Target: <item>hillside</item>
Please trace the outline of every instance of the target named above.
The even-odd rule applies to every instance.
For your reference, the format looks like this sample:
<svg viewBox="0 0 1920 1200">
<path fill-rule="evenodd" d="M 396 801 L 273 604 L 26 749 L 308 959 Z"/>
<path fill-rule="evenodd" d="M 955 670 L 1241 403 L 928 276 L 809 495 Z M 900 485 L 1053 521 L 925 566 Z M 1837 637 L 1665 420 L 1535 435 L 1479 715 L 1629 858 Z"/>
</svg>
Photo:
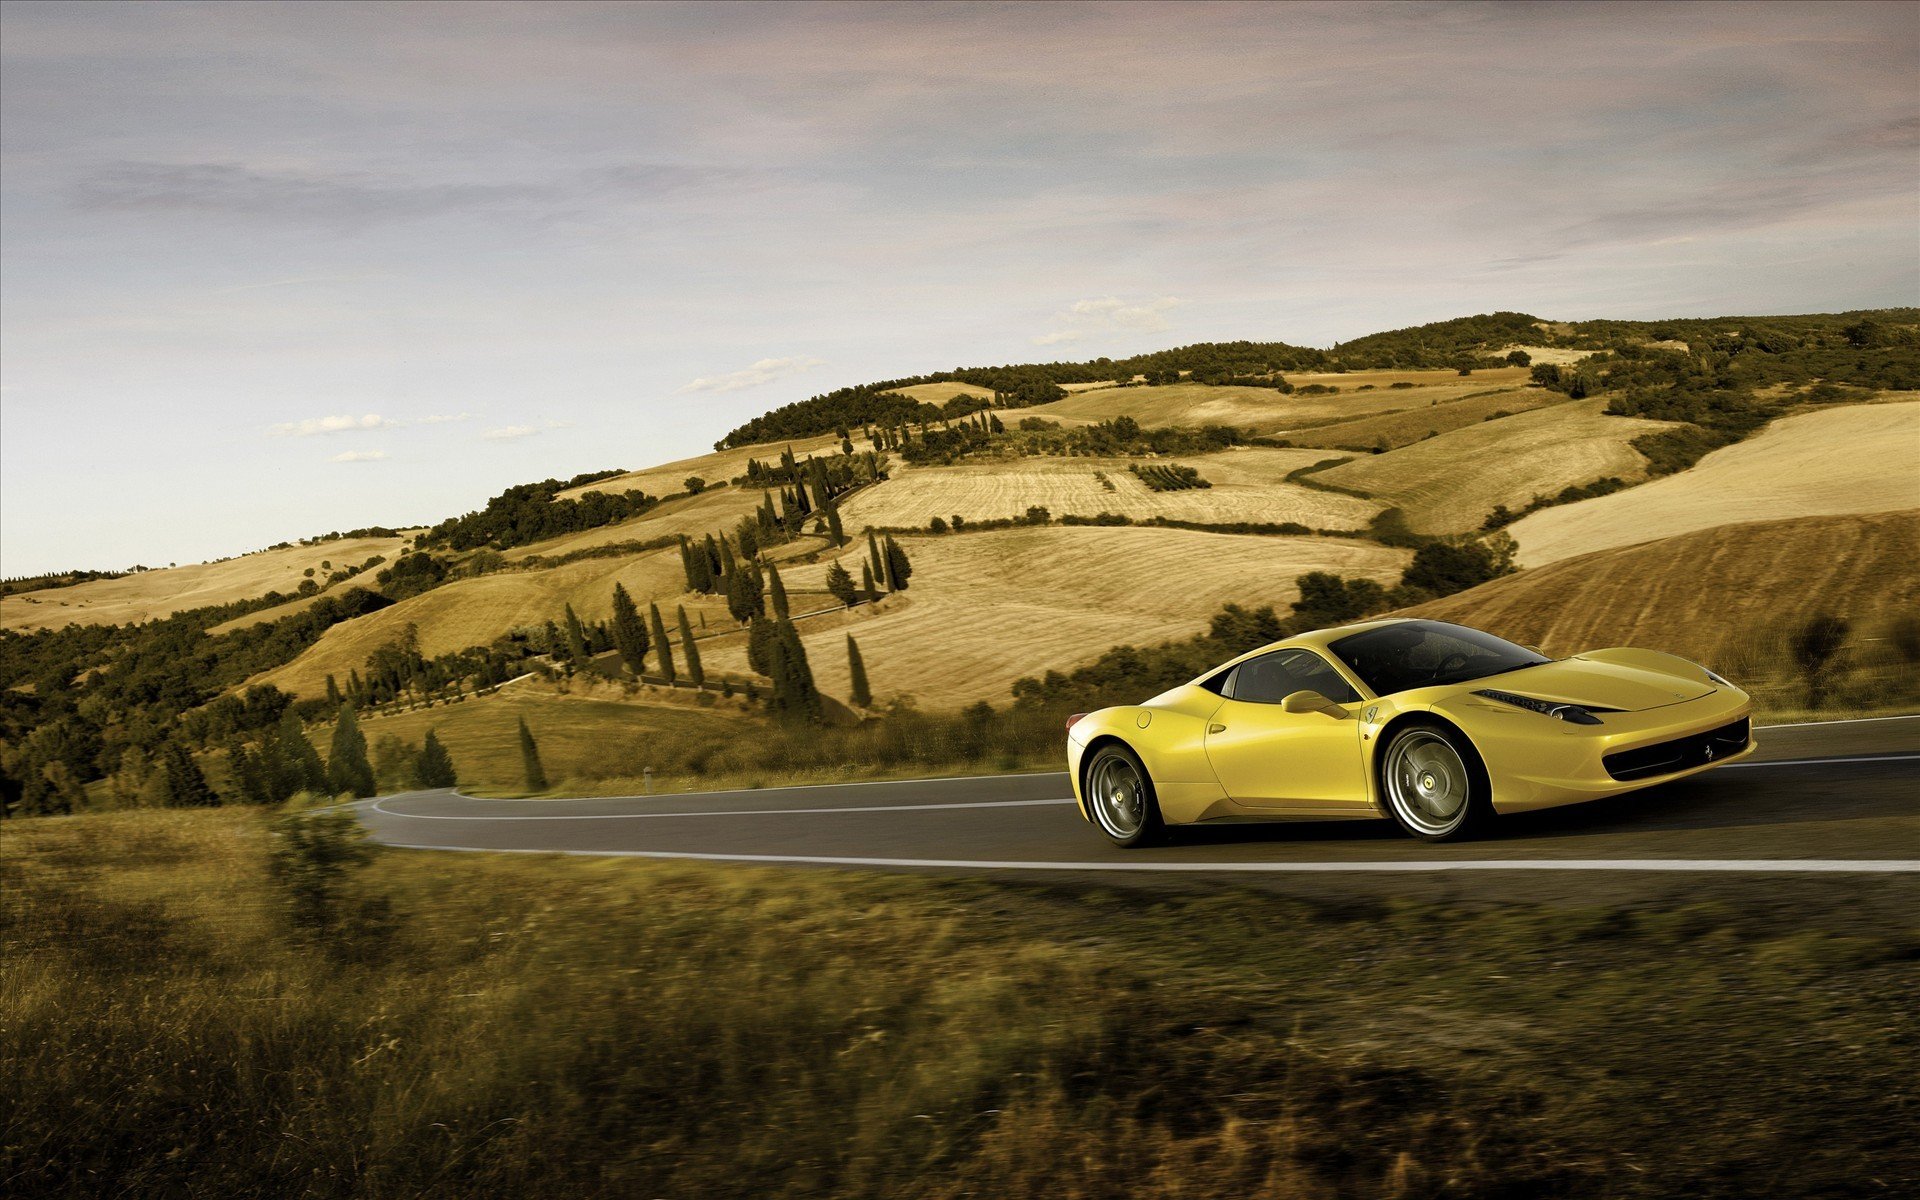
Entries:
<svg viewBox="0 0 1920 1200">
<path fill-rule="evenodd" d="M 1538 566 L 1601 549 L 1703 529 L 1729 522 L 1920 508 L 1920 401 L 1904 401 L 1823 409 L 1778 420 L 1753 438 L 1712 453 L 1688 471 L 1613 494 L 1540 511 L 1510 526 L 1523 565 Z"/>
<path fill-rule="evenodd" d="M 0 627 L 11 630 L 59 629 L 71 625 L 109 625 L 150 621 L 188 609 L 252 600 L 275 590 L 291 596 L 309 576 L 322 583 L 330 571 L 357 566 L 376 556 L 392 560 L 406 543 L 404 536 L 339 539 L 252 553 L 213 563 L 177 566 L 57 588 L 0 597 Z"/>
<path fill-rule="evenodd" d="M 1224 602 L 1286 607 L 1298 595 L 1293 582 L 1300 573 L 1318 569 L 1394 582 L 1409 553 L 1355 539 L 1264 537 L 1150 528 L 1049 527 L 903 539 L 916 569 L 910 590 L 890 599 L 882 612 L 855 615 L 850 624 L 828 628 L 800 627 L 811 665 L 823 691 L 840 698 L 848 694 L 846 634 L 857 637 L 877 701 L 909 695 L 923 708 L 954 708 L 979 699 L 1003 706 L 1013 680 L 1049 669 L 1068 669 L 1121 642 L 1143 644 L 1195 634 Z M 744 647 L 720 647 L 704 653 L 709 669 L 747 670 Z M 789 571 L 793 586 L 820 587 L 827 565 Z M 843 559 L 856 576 L 866 551 L 857 544 Z"/>
<path fill-rule="evenodd" d="M 1393 449 L 1436 435 L 1563 401 L 1563 395 L 1540 388 L 1512 386 L 1470 392 L 1453 399 L 1432 396 L 1432 402 L 1414 407 L 1288 433 L 1287 440 L 1301 446 L 1371 452 L 1382 444 Z"/>
<path fill-rule="evenodd" d="M 658 497 L 682 491 L 687 477 L 696 476 L 710 483 L 727 481 L 746 472 L 748 460 L 756 458 L 764 462 L 778 459 L 782 449 L 789 448 L 800 458 L 815 453 L 831 453 L 837 449 L 840 439 L 830 434 L 795 439 L 790 442 L 750 445 L 715 452 L 629 472 L 559 493 L 556 499 L 574 499 L 593 491 L 614 493 L 635 489 Z"/>
<path fill-rule="evenodd" d="M 1125 416 L 1147 426 L 1229 425 L 1269 435 L 1382 413 L 1423 407 L 1499 386 L 1519 386 L 1526 372 L 1510 369 L 1478 372 L 1472 377 L 1460 377 L 1454 372 L 1395 372 L 1288 376 L 1297 389 L 1312 384 L 1340 389 L 1333 394 L 1285 394 L 1271 388 L 1222 386 L 1187 383 L 1082 392 L 1061 400 L 1020 410 L 1018 416 L 1074 422 L 1093 422 Z M 1396 389 L 1391 384 L 1410 382 L 1416 386 Z"/>
<path fill-rule="evenodd" d="M 1775 663 L 1785 658 L 1784 635 L 1818 612 L 1832 613 L 1870 629 L 1895 616 L 1920 612 L 1920 511 L 1733 523 L 1562 559 L 1408 610 L 1404 613 L 1467 623 L 1559 656 L 1618 644 L 1655 648 L 1714 664 L 1757 639 L 1769 645 Z"/>
<path fill-rule="evenodd" d="M 1522 507 L 1533 497 L 1613 475 L 1630 482 L 1646 477 L 1646 460 L 1630 444 L 1635 437 L 1669 427 L 1663 422 L 1605 415 L 1606 400 L 1592 399 L 1555 404 L 1491 421 L 1483 421 L 1379 455 L 1367 455 L 1315 475 L 1321 482 L 1364 491 L 1402 510 L 1416 533 L 1449 534 L 1477 530 L 1495 504 Z"/>
<path fill-rule="evenodd" d="M 1285 482 L 1286 473 L 1324 458 L 1318 451 L 1257 448 L 1239 448 L 1211 455 L 1182 456 L 1176 461 L 1196 468 L 1211 488 L 1154 492 L 1132 473 L 1126 459 L 1033 457 L 1011 460 L 970 461 L 947 467 L 923 467 L 865 490 L 848 501 L 842 512 L 850 527 L 924 527 L 931 518 L 959 514 L 971 521 L 1021 517 L 1034 505 L 1046 507 L 1053 517 L 1114 513 L 1140 520 L 1157 516 L 1203 523 L 1297 523 L 1315 529 L 1358 529 L 1382 507 L 1372 502 Z"/>
</svg>

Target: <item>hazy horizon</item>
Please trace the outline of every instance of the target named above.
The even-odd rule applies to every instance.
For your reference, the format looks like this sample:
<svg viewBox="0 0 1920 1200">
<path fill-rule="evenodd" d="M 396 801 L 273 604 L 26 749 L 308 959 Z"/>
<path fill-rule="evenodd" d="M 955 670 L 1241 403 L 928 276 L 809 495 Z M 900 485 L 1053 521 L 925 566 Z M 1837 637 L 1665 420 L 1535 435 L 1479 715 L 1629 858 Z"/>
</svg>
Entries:
<svg viewBox="0 0 1920 1200">
<path fill-rule="evenodd" d="M 9 5 L 4 8 L 0 460 L 0 574 L 197 561 L 353 526 L 438 521 L 517 483 L 693 456 L 749 416 L 838 386 L 965 365 L 1081 359 L 1242 337 L 1322 346 L 1366 333 L 1505 308 L 1557 319 L 1646 319 L 1834 311 L 1920 303 L 1915 89 L 1920 9 L 1913 6 L 997 6 Z"/>
</svg>

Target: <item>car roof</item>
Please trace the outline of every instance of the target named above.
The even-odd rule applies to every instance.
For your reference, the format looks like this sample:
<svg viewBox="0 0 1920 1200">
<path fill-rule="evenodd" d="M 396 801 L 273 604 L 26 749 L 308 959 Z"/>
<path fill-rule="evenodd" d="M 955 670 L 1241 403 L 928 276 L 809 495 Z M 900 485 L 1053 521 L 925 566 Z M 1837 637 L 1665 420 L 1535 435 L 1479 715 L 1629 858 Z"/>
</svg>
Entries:
<svg viewBox="0 0 1920 1200">
<path fill-rule="evenodd" d="M 1306 632 L 1259 647 L 1216 665 L 1192 682 L 1197 683 L 1239 663 L 1279 649 L 1302 648 L 1328 652 L 1329 643 L 1361 631 L 1420 619 L 1403 617 L 1386 617 Z"/>
</svg>

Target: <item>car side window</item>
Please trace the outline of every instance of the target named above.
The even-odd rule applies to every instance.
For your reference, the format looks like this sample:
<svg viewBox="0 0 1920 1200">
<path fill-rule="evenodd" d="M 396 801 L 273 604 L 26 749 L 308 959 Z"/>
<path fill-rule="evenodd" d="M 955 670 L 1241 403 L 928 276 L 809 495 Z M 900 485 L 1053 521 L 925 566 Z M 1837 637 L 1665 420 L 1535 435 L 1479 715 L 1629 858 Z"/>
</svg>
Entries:
<svg viewBox="0 0 1920 1200">
<path fill-rule="evenodd" d="M 1301 691 L 1316 691 L 1337 702 L 1352 702 L 1359 698 L 1357 692 L 1323 659 L 1309 651 L 1295 649 L 1279 651 L 1246 661 L 1235 668 L 1229 680 L 1228 693 L 1231 699 L 1244 702 L 1278 704 L 1288 695 Z"/>
</svg>

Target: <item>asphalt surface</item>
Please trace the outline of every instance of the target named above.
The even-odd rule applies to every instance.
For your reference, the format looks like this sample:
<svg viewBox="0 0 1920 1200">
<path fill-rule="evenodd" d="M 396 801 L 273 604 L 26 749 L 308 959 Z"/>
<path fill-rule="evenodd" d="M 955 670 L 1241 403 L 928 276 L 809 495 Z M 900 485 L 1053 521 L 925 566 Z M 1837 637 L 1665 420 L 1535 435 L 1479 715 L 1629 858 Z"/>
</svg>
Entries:
<svg viewBox="0 0 1920 1200">
<path fill-rule="evenodd" d="M 1588 874 L 1911 877 L 1920 873 L 1920 717 L 1760 728 L 1756 756 L 1697 776 L 1610 800 L 1504 818 L 1481 840 L 1434 845 L 1405 838 L 1389 821 L 1241 824 L 1177 830 L 1168 845 L 1119 850 L 1079 816 L 1064 772 L 571 800 L 492 800 L 439 791 L 384 797 L 355 806 L 374 839 L 396 847 L 716 860 L 748 864 L 1104 878 L 1111 883 L 1145 882 L 1150 878 L 1447 875 L 1563 876 Z"/>
</svg>

